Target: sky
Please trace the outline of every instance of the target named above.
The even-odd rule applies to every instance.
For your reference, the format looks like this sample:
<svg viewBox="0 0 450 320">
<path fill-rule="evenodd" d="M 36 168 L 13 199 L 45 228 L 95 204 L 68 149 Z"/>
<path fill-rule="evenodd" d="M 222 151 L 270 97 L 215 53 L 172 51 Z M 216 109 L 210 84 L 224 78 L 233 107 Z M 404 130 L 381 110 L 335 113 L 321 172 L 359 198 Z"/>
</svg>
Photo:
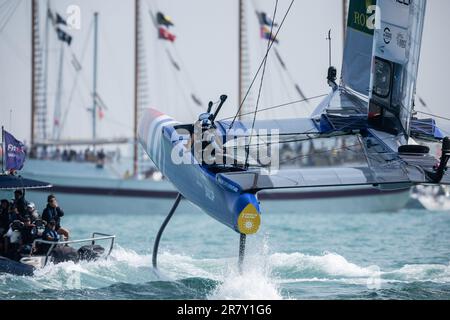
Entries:
<svg viewBox="0 0 450 320">
<path fill-rule="evenodd" d="M 147 80 L 148 106 L 156 108 L 184 122 L 193 121 L 197 114 L 205 110 L 208 100 L 217 101 L 221 93 L 230 96 L 221 115 L 223 117 L 235 115 L 238 103 L 238 0 L 142 0 L 143 42 Z M 99 12 L 98 92 L 107 107 L 104 118 L 98 121 L 98 137 L 132 137 L 134 75 L 134 0 L 51 0 L 50 7 L 66 18 L 69 5 L 77 5 L 81 10 L 81 29 L 68 31 L 73 37 L 72 45 L 64 49 L 61 105 L 64 122 L 62 137 L 66 139 L 89 138 L 92 134 L 91 114 L 86 110 L 92 105 L 90 94 L 92 90 L 93 54 L 92 19 L 94 12 Z M 342 59 L 342 2 L 338 0 L 296 0 L 279 33 L 279 42 L 276 46 L 290 73 L 284 73 L 274 55 L 269 56 L 260 104 L 260 109 L 299 99 L 291 83 L 297 83 L 308 97 L 324 94 L 330 91 L 325 79 L 328 66 L 328 43 L 325 39 L 329 29 L 332 29 L 332 62 L 340 71 Z M 31 63 L 31 0 L 0 0 L 0 124 L 21 140 L 30 141 Z M 447 105 L 447 77 L 450 73 L 450 44 L 446 19 L 450 13 L 450 0 L 429 0 L 427 9 L 417 92 L 435 114 L 450 118 L 450 110 Z M 267 43 L 259 39 L 259 29 L 254 10 L 261 10 L 273 15 L 275 0 L 247 0 L 246 5 L 246 21 L 248 28 L 248 55 L 250 62 L 250 74 L 254 73 L 260 62 Z M 49 119 L 53 119 L 61 43 L 56 38 L 55 32 L 51 30 L 49 40 L 48 107 Z M 170 29 L 177 37 L 174 44 L 158 40 L 156 31 L 150 19 L 149 10 L 163 12 L 173 19 L 175 26 Z M 306 115 L 320 100 L 263 113 L 257 117 L 268 118 Z M 291 0 L 280 0 L 275 19 L 280 22 Z M 45 1 L 40 1 L 41 37 L 45 35 Z M 70 61 L 73 53 L 83 66 L 75 84 L 76 73 Z M 192 92 L 203 101 L 203 107 L 194 106 L 188 96 Z M 167 51 L 183 70 L 176 71 L 167 56 Z M 17 5 L 17 9 L 5 25 L 4 16 Z M 250 100 L 255 104 L 259 84 L 258 80 Z"/>
</svg>

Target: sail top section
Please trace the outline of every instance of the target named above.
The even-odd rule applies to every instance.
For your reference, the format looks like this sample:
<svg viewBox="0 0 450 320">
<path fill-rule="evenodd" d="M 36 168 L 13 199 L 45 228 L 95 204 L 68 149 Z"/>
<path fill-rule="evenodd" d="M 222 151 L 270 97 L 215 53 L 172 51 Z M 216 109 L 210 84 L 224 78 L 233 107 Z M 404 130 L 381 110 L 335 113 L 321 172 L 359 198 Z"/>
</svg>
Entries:
<svg viewBox="0 0 450 320">
<path fill-rule="evenodd" d="M 408 137 L 410 129 L 410 121 L 414 105 L 414 97 L 419 63 L 426 4 L 426 0 L 351 0 L 349 4 L 347 31 L 342 71 L 342 86 L 352 92 L 356 93 L 369 101 L 368 110 L 368 115 L 372 125 L 381 126 L 379 129 L 393 133 L 403 134 Z"/>
<path fill-rule="evenodd" d="M 346 37 L 342 70 L 342 82 L 343 86 L 365 96 L 369 97 L 371 67 L 376 9 L 376 0 L 351 0 L 349 3 Z"/>
</svg>

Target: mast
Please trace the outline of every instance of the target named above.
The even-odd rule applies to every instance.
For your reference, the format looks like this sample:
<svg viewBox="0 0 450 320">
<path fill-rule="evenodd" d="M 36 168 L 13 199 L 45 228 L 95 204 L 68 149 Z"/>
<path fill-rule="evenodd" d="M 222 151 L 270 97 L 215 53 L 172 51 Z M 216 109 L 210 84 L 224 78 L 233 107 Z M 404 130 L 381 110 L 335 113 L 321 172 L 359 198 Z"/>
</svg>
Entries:
<svg viewBox="0 0 450 320">
<path fill-rule="evenodd" d="M 239 42 L 238 46 L 239 50 L 238 75 L 238 86 L 239 84 L 238 93 L 238 109 L 242 102 L 246 93 L 246 91 L 250 85 L 250 77 L 249 73 L 250 69 L 249 53 L 248 50 L 247 29 L 245 17 L 246 17 L 246 4 L 245 0 L 239 0 L 239 16 Z M 239 113 L 239 119 L 242 119 L 242 115 L 248 113 L 251 102 L 251 94 L 249 93 Z"/>
<path fill-rule="evenodd" d="M 1 131 L 2 138 L 1 145 L 2 154 L 1 161 L 1 170 L 0 174 L 2 174 L 4 173 L 4 169 L 5 149 L 4 128 L 2 125 L 1 129 L 2 133 Z"/>
<path fill-rule="evenodd" d="M 94 50 L 93 73 L 93 104 L 92 113 L 93 137 L 93 141 L 95 142 L 97 134 L 96 133 L 96 122 L 97 100 L 97 69 L 98 47 L 98 12 L 94 12 Z M 95 149 L 95 143 L 94 145 L 94 151 Z"/>
<path fill-rule="evenodd" d="M 47 99 L 48 77 L 48 69 L 49 71 L 48 64 L 49 44 L 49 40 L 50 24 L 51 20 L 50 1 L 48 0 L 47 2 L 46 13 L 45 34 L 45 39 L 44 60 L 44 71 L 43 86 L 44 90 L 43 99 L 43 104 L 45 107 L 45 115 L 47 112 Z M 43 138 L 47 139 L 45 125 L 44 127 L 43 134 Z M 43 118 L 46 119 L 46 117 Z"/>
<path fill-rule="evenodd" d="M 62 102 L 62 95 L 63 85 L 62 87 L 63 79 L 63 74 L 64 52 L 64 44 L 65 43 L 61 42 L 59 61 L 58 73 L 57 84 L 57 90 L 55 98 L 55 100 L 54 121 L 58 119 L 58 123 L 54 122 L 53 131 L 53 139 L 59 139 L 61 130 L 60 125 L 61 106 Z"/>
<path fill-rule="evenodd" d="M 31 148 L 36 144 L 36 140 L 41 140 L 46 139 L 46 123 L 47 119 L 46 108 L 46 89 L 44 81 L 44 61 L 39 29 L 40 29 L 39 22 L 39 0 L 31 0 L 31 7 L 32 18 L 31 25 L 31 129 L 30 136 Z"/>
<path fill-rule="evenodd" d="M 239 0 L 239 6 L 238 10 L 239 10 L 238 14 L 239 18 L 239 38 L 238 51 L 239 56 L 238 69 L 238 75 L 239 73 L 238 80 L 238 102 L 237 106 L 239 107 L 242 101 L 243 96 L 242 87 L 242 46 L 243 30 L 242 25 L 243 27 L 243 0 Z M 241 117 L 242 111 L 239 111 L 239 119 L 241 119 Z"/>
<path fill-rule="evenodd" d="M 38 31 L 37 29 L 39 21 L 37 0 L 32 0 L 31 7 L 32 5 L 31 30 L 31 137 L 30 141 L 32 146 L 34 145 L 35 127 L 36 100 L 36 83 L 35 78 L 36 74 L 35 70 L 36 60 L 36 38 Z"/>
<path fill-rule="evenodd" d="M 137 133 L 139 106 L 138 96 L 139 66 L 139 37 L 140 11 L 140 0 L 135 0 L 135 35 L 134 69 L 135 67 L 134 74 L 135 78 L 134 89 L 134 111 L 133 134 L 133 176 L 137 178 L 138 170 L 138 150 Z"/>
</svg>

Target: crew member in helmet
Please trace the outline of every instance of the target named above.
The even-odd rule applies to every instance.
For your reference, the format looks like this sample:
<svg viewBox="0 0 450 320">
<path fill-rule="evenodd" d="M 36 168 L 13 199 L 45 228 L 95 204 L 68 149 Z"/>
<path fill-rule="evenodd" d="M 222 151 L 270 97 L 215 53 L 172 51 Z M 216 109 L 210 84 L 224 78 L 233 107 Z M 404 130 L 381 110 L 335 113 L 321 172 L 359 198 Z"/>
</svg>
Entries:
<svg viewBox="0 0 450 320">
<path fill-rule="evenodd" d="M 33 202 L 29 202 L 27 205 L 27 215 L 29 215 L 32 223 L 37 220 L 40 219 L 40 216 L 38 212 L 34 203 Z"/>
</svg>

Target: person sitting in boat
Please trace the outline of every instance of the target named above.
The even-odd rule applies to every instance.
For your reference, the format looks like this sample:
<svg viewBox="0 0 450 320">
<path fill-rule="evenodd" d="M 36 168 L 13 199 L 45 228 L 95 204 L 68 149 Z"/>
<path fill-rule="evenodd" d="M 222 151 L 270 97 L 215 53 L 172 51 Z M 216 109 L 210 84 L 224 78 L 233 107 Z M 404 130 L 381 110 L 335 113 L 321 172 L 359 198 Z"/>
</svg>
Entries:
<svg viewBox="0 0 450 320">
<path fill-rule="evenodd" d="M 21 245 L 21 231 L 24 227 L 24 223 L 20 220 L 16 220 L 11 223 L 9 230 L 4 236 L 5 241 L 4 242 L 4 252 L 6 256 L 14 260 L 20 260 L 19 250 Z"/>
<path fill-rule="evenodd" d="M 67 241 L 69 238 L 69 231 L 66 229 L 61 227 L 60 220 L 62 219 L 60 218 L 64 216 L 64 211 L 59 207 L 55 196 L 51 194 L 52 195 L 49 195 L 47 199 L 48 203 L 46 208 L 43 211 L 42 216 L 42 220 L 46 221 L 48 223 L 52 220 L 54 220 L 56 224 L 56 232 L 59 234 L 64 236 Z"/>
<path fill-rule="evenodd" d="M 61 236 L 57 233 L 56 228 L 56 220 L 52 220 L 46 224 L 46 227 L 44 232 L 42 236 L 42 240 L 50 241 L 54 242 L 58 242 Z M 41 243 L 37 249 L 38 253 L 47 253 L 51 245 L 49 244 L 45 244 Z"/>
<path fill-rule="evenodd" d="M 24 219 L 24 224 L 21 230 L 20 229 L 21 235 L 21 246 L 19 250 L 22 254 L 30 254 L 32 249 L 32 244 L 35 238 L 35 232 L 34 230 L 36 226 L 32 223 L 31 216 L 26 215 Z"/>
<path fill-rule="evenodd" d="M 9 208 L 9 222 L 11 223 L 17 220 L 19 221 L 23 221 L 24 218 L 25 217 L 20 214 L 18 208 L 14 205 L 16 204 L 12 203 L 11 204 Z"/>
<path fill-rule="evenodd" d="M 40 217 L 35 205 L 33 202 L 29 202 L 27 205 L 27 216 L 28 214 L 31 218 L 31 222 L 33 223 L 37 220 L 41 218 Z"/>
<path fill-rule="evenodd" d="M 0 205 L 0 237 L 4 235 L 7 231 L 9 227 L 10 222 L 9 209 L 10 204 L 8 200 L 6 199 L 2 199 Z"/>
<path fill-rule="evenodd" d="M 27 214 L 27 203 L 29 203 L 25 200 L 25 196 L 24 191 L 19 189 L 14 191 L 14 205 L 17 209 L 20 215 L 23 217 Z"/>
</svg>

